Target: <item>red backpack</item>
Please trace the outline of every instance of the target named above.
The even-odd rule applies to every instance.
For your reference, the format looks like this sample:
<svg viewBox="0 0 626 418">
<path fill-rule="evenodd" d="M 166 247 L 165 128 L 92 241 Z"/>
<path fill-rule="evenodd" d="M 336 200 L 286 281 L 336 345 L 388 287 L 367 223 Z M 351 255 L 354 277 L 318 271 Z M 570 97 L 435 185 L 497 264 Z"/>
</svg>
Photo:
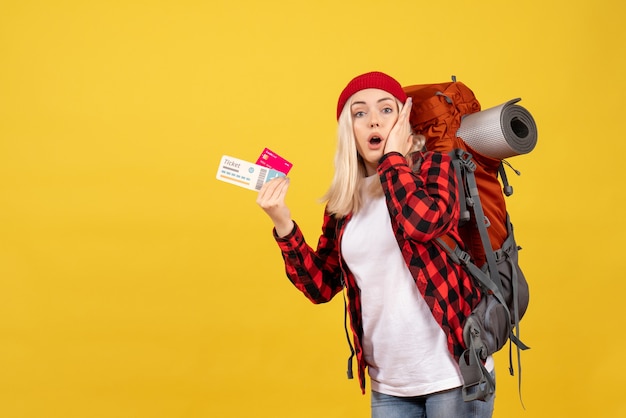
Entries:
<svg viewBox="0 0 626 418">
<path fill-rule="evenodd" d="M 518 376 L 521 385 L 521 367 L 518 352 L 529 348 L 519 340 L 519 322 L 527 309 L 529 297 L 528 284 L 518 264 L 518 249 L 506 208 L 505 197 L 513 192 L 508 184 L 502 158 L 528 152 L 533 149 L 536 142 L 536 127 L 531 115 L 523 108 L 514 104 L 520 99 L 508 101 L 505 105 L 482 112 L 480 104 L 471 90 L 453 77 L 453 82 L 434 84 L 404 86 L 405 93 L 413 99 L 410 121 L 414 132 L 426 136 L 426 150 L 451 154 L 459 186 L 459 200 L 461 208 L 459 232 L 463 242 L 459 243 L 446 236 L 438 239 L 437 243 L 448 253 L 452 260 L 464 266 L 482 292 L 481 300 L 464 325 L 464 338 L 467 348 L 459 362 L 464 381 L 463 393 L 465 400 L 486 399 L 495 391 L 495 383 L 483 365 L 487 357 L 500 349 L 509 341 L 517 346 L 518 360 Z M 510 345 L 510 374 L 514 373 Z M 471 128 L 463 129 L 467 124 Z"/>
</svg>

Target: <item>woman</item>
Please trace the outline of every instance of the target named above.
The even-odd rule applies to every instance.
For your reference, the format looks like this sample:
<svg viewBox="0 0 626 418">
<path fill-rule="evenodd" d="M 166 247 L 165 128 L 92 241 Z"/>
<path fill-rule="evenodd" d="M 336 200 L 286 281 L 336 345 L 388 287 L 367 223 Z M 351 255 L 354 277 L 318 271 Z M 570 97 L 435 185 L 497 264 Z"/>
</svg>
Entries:
<svg viewBox="0 0 626 418">
<path fill-rule="evenodd" d="M 337 101 L 338 143 L 335 159 L 335 174 L 328 192 L 321 236 L 315 249 L 308 245 L 284 201 L 290 179 L 280 178 L 267 182 L 258 194 L 257 202 L 273 221 L 275 238 L 282 251 L 288 277 L 299 290 L 314 303 L 325 303 L 346 288 L 361 390 L 365 391 L 365 368 L 369 373 L 372 389 L 372 417 L 491 417 L 494 400 L 463 402 L 461 390 L 463 382 L 456 362 L 464 348 L 461 325 L 479 300 L 479 296 L 470 279 L 459 266 L 451 262 L 433 240 L 444 234 L 458 239 L 457 225 L 459 214 L 455 178 L 449 157 L 445 154 L 421 151 L 424 145 L 423 137 L 412 135 L 409 119 L 411 102 L 397 81 L 384 73 L 370 72 L 356 77 L 348 83 Z M 493 370 L 491 359 L 486 368 Z"/>
</svg>

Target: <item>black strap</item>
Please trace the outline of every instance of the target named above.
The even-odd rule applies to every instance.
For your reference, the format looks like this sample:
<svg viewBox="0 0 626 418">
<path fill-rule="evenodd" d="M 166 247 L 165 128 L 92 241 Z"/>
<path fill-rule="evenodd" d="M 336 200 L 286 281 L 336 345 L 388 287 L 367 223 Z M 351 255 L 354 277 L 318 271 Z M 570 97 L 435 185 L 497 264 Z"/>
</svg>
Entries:
<svg viewBox="0 0 626 418">
<path fill-rule="evenodd" d="M 347 362 L 347 379 L 353 379 L 353 359 L 355 355 L 355 350 L 351 340 L 349 331 L 348 326 L 348 307 L 347 300 L 346 296 L 347 288 L 343 273 L 341 273 L 341 278 L 340 278 L 343 289 L 342 288 L 342 293 L 344 304 L 344 319 L 343 319 L 346 338 L 350 349 L 350 355 Z"/>
<path fill-rule="evenodd" d="M 344 328 L 346 336 L 347 341 L 350 349 L 351 354 L 348 359 L 347 364 L 347 379 L 353 379 L 353 359 L 355 355 L 355 351 L 351 340 L 348 328 L 348 313 L 347 302 L 345 294 L 345 289 L 342 293 L 344 302 Z"/>
</svg>

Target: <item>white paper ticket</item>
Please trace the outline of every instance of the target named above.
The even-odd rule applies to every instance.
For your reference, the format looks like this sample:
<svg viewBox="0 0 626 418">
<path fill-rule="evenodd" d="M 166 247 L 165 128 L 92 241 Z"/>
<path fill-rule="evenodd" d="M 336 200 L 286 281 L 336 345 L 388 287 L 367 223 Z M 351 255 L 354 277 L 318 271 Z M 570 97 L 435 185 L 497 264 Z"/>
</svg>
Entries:
<svg viewBox="0 0 626 418">
<path fill-rule="evenodd" d="M 260 190 L 264 183 L 276 177 L 285 176 L 285 174 L 276 170 L 229 156 L 225 155 L 221 158 L 216 177 L 219 180 L 252 190 Z"/>
</svg>

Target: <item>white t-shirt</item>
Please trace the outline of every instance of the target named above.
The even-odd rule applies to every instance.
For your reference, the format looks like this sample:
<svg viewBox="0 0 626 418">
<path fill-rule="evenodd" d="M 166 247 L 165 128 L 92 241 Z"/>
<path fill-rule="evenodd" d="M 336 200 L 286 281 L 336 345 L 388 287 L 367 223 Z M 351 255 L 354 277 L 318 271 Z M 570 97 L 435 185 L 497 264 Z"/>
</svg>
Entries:
<svg viewBox="0 0 626 418">
<path fill-rule="evenodd" d="M 373 198 L 364 195 L 364 204 L 361 210 L 354 215 L 346 227 L 342 241 L 342 254 L 349 268 L 354 275 L 361 294 L 363 326 L 363 349 L 371 380 L 372 390 L 395 396 L 419 396 L 461 386 L 463 382 L 458 366 L 449 351 L 445 334 L 432 315 L 405 263 L 393 232 L 384 196 Z M 366 182 L 378 181 L 378 175 L 367 177 Z M 489 370 L 494 366 L 487 364 Z"/>
</svg>

